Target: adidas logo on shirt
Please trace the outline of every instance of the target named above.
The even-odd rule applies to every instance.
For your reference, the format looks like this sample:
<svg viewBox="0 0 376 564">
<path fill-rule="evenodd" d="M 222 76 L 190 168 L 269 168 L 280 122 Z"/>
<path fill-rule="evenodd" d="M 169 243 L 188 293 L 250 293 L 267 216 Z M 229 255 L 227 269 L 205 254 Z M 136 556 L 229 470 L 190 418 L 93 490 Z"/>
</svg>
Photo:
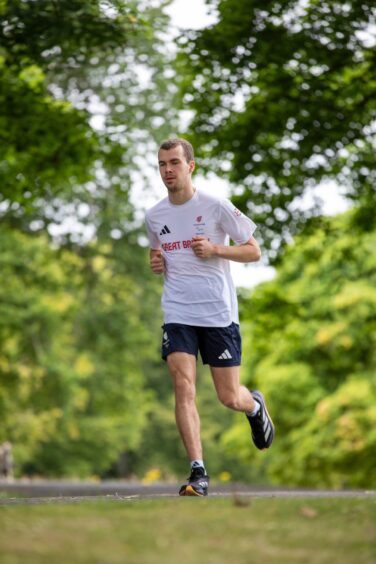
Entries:
<svg viewBox="0 0 376 564">
<path fill-rule="evenodd" d="M 229 349 L 225 349 L 225 351 L 217 358 L 223 360 L 228 359 L 232 359 L 232 357 L 229 351 L 227 350 Z"/>
<path fill-rule="evenodd" d="M 165 235 L 171 233 L 171 232 L 166 224 L 162 229 L 160 233 L 160 235 Z"/>
</svg>

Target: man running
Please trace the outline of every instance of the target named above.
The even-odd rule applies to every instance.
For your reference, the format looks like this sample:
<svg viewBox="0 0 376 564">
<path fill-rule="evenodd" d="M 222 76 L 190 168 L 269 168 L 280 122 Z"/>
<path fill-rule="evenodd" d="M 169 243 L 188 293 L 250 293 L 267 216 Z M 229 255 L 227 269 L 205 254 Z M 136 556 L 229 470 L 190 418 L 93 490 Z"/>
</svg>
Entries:
<svg viewBox="0 0 376 564">
<path fill-rule="evenodd" d="M 196 389 L 196 363 L 199 351 L 204 364 L 209 364 L 218 399 L 228 408 L 245 413 L 251 427 L 253 442 L 261 450 L 270 447 L 274 437 L 274 427 L 261 392 L 249 390 L 240 384 L 241 344 L 236 291 L 231 277 L 229 260 L 245 263 L 259 261 L 261 254 L 259 246 L 253 235 L 257 226 L 229 201 L 202 193 L 192 185 L 192 176 L 195 166 L 193 148 L 185 139 L 171 139 L 161 144 L 158 154 L 160 175 L 168 191 L 167 196 L 146 212 L 146 223 L 150 244 L 150 265 L 154 274 L 164 274 L 164 288 L 162 302 L 164 317 L 162 348 L 162 357 L 166 362 L 174 384 L 176 422 L 191 464 L 191 473 L 187 483 L 180 488 L 179 496 L 207 496 L 209 480 L 204 464 L 200 432 L 200 420 L 195 401 Z M 236 245 L 229 246 L 229 237 Z"/>
</svg>

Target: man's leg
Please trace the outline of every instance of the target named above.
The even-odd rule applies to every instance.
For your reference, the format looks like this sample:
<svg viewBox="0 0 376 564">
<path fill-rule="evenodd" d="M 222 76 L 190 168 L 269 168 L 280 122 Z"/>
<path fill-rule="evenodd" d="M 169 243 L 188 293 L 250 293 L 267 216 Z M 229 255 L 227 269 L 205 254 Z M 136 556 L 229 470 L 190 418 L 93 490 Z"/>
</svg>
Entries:
<svg viewBox="0 0 376 564">
<path fill-rule="evenodd" d="M 244 386 L 240 384 L 240 366 L 218 367 L 211 366 L 211 370 L 213 379 L 219 400 L 226 406 L 237 411 L 244 411 L 251 427 L 253 443 L 261 450 L 269 448 L 273 441 L 274 437 L 274 426 L 267 409 L 263 395 L 258 391 L 251 392 Z"/>
<path fill-rule="evenodd" d="M 194 355 L 182 352 L 175 352 L 167 355 L 167 364 L 173 381 L 175 393 L 175 412 L 176 422 L 186 450 L 190 460 L 202 459 L 202 448 L 200 434 L 200 420 L 196 405 L 196 359 Z"/>
<path fill-rule="evenodd" d="M 204 496 L 208 495 L 209 478 L 203 465 L 202 456 L 202 447 L 200 433 L 200 420 L 196 405 L 196 356 L 191 354 L 182 352 L 169 353 L 166 360 L 173 380 L 175 391 L 175 412 L 177 425 L 189 458 L 191 462 L 191 473 L 187 483 L 180 487 L 179 496 Z"/>
<path fill-rule="evenodd" d="M 249 412 L 250 413 L 254 411 L 255 407 L 255 403 L 251 393 L 246 387 L 240 384 L 240 366 L 217 367 L 210 366 L 211 371 L 218 398 L 225 406 L 237 411 Z"/>
</svg>

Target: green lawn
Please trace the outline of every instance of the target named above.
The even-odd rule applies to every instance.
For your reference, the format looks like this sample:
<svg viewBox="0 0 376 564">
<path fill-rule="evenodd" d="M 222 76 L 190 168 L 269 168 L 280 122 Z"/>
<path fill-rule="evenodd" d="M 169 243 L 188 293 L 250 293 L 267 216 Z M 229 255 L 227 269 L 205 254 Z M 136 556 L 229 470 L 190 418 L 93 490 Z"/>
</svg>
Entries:
<svg viewBox="0 0 376 564">
<path fill-rule="evenodd" d="M 371 498 L 294 499 L 260 498 L 239 500 L 214 498 L 179 498 L 135 501 L 99 501 L 74 504 L 0 506 L 0 559 L 2 564 L 33 563 L 63 564 L 90 563 L 111 563 L 142 564 L 147 563 L 180 564 L 193 563 L 212 564 L 246 564 L 301 563 L 356 564 L 376 562 L 375 532 L 376 512 L 376 500 Z"/>
</svg>

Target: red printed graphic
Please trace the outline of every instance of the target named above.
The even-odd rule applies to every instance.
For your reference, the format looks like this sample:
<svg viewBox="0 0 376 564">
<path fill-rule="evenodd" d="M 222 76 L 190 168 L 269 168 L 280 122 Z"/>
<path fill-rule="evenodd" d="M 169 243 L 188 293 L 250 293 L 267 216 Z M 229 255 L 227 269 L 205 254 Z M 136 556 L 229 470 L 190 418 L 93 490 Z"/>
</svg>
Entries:
<svg viewBox="0 0 376 564">
<path fill-rule="evenodd" d="M 169 252 L 184 249 L 190 248 L 191 246 L 191 240 L 185 240 L 181 241 L 176 241 L 162 244 L 162 248 L 165 252 Z"/>
</svg>

